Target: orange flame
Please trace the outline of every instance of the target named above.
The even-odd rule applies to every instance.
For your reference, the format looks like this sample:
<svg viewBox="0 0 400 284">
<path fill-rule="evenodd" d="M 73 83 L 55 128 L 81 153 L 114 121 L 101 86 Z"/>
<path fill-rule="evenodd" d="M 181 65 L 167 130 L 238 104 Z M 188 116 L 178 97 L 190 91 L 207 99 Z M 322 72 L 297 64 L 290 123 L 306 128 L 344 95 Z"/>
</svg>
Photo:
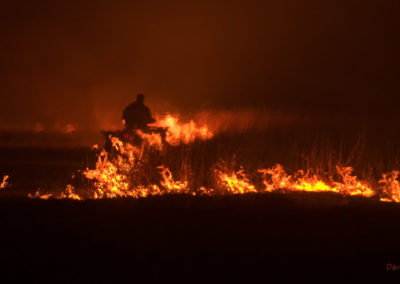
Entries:
<svg viewBox="0 0 400 284">
<path fill-rule="evenodd" d="M 67 185 L 65 191 L 60 194 L 59 199 L 67 199 L 82 200 L 82 198 L 80 196 L 73 192 L 74 191 L 74 187 L 71 185 Z"/>
<path fill-rule="evenodd" d="M 74 191 L 74 187 L 71 185 L 67 185 L 65 190 L 59 194 L 54 194 L 50 193 L 46 194 L 42 194 L 40 193 L 40 189 L 35 192 L 35 194 L 28 194 L 28 197 L 31 198 L 43 199 L 46 200 L 51 198 L 58 199 L 67 199 L 82 200 L 84 199 L 77 194 L 72 191 Z"/>
<path fill-rule="evenodd" d="M 7 187 L 8 186 L 8 182 L 7 181 L 9 177 L 8 175 L 5 175 L 3 178 L 2 182 L 0 184 L 0 189 L 3 189 Z"/>
<path fill-rule="evenodd" d="M 162 179 L 161 184 L 165 189 L 166 187 L 166 193 L 188 193 L 188 182 L 186 181 L 175 181 L 173 178 L 171 173 L 169 169 L 164 167 L 165 166 L 159 166 L 163 180 Z"/>
<path fill-rule="evenodd" d="M 399 176 L 400 171 L 392 171 L 392 172 L 385 174 L 382 175 L 382 179 L 378 181 L 380 182 L 378 183 L 382 185 L 382 195 L 383 195 L 380 200 L 383 201 L 389 201 L 400 202 L 400 184 L 398 180 L 397 179 Z"/>
<path fill-rule="evenodd" d="M 163 145 L 162 138 L 160 134 L 158 133 L 144 133 L 143 131 L 139 130 L 135 131 L 138 135 L 144 142 L 147 146 L 154 147 L 160 150 L 162 149 Z"/>
<path fill-rule="evenodd" d="M 370 197 L 376 194 L 372 189 L 371 185 L 364 181 L 360 181 L 356 176 L 352 176 L 353 168 L 351 167 L 344 167 L 336 166 L 337 173 L 343 178 L 343 183 L 336 182 L 334 183 L 338 189 L 341 194 L 348 195 L 360 195 L 366 197 Z"/>
<path fill-rule="evenodd" d="M 196 140 L 197 139 L 205 140 L 213 137 L 213 133 L 208 129 L 207 125 L 202 126 L 198 126 L 193 120 L 187 123 L 181 123 L 178 118 L 171 115 L 167 115 L 163 118 L 158 120 L 154 123 L 149 125 L 155 127 L 162 127 L 167 128 L 166 138 L 166 142 L 172 145 L 176 145 L 182 142 L 187 144 Z"/>
<path fill-rule="evenodd" d="M 33 195 L 29 193 L 28 196 L 30 198 L 42 199 L 46 200 L 53 197 L 54 198 L 55 198 L 52 193 L 46 194 L 42 194 L 40 193 L 40 189 L 36 191 Z"/>
<path fill-rule="evenodd" d="M 114 137 L 109 137 L 116 154 L 110 154 L 104 150 L 100 151 L 95 169 L 86 169 L 83 173 L 86 178 L 92 182 L 92 186 L 84 192 L 77 192 L 73 186 L 69 185 L 59 194 L 42 194 L 38 191 L 34 194 L 28 194 L 30 198 L 50 199 L 48 198 L 81 200 L 89 199 L 128 197 L 137 198 L 174 193 L 200 195 L 235 194 L 257 193 L 278 191 L 283 193 L 292 191 L 303 192 L 330 192 L 348 196 L 379 197 L 381 201 L 387 201 L 400 202 L 400 192 L 399 171 L 383 174 L 381 179 L 375 187 L 367 181 L 361 180 L 353 174 L 353 167 L 336 166 L 337 180 L 332 177 L 324 178 L 312 173 L 310 169 L 297 171 L 293 174 L 288 174 L 281 165 L 277 164 L 271 168 L 257 170 L 257 175 L 262 181 L 254 184 L 241 167 L 238 171 L 225 170 L 213 170 L 217 183 L 216 189 L 200 186 L 200 188 L 190 188 L 187 180 L 175 180 L 170 170 L 161 164 L 157 167 L 160 180 L 142 181 L 138 175 L 140 167 L 147 158 L 150 148 L 162 149 L 164 143 L 160 134 L 137 131 L 143 142 L 140 146 L 134 146 L 129 143 L 125 143 Z M 180 143 L 190 143 L 198 139 L 209 139 L 213 137 L 213 133 L 208 130 L 207 126 L 198 126 L 195 122 L 181 123 L 177 117 L 168 115 L 151 126 L 167 127 L 166 142 L 172 145 L 176 145 Z M 4 188 L 7 184 L 8 176 L 4 176 L 0 188 Z M 99 149 L 96 144 L 93 149 Z"/>
<path fill-rule="evenodd" d="M 333 181 L 331 185 L 315 175 L 311 175 L 309 171 L 305 172 L 301 169 L 293 176 L 286 173 L 281 165 L 277 164 L 276 166 L 270 169 L 260 169 L 259 172 L 263 174 L 263 183 L 265 186 L 265 191 L 270 192 L 281 189 L 282 190 L 316 192 L 333 192 L 345 195 L 359 195 L 367 197 L 374 195 L 374 192 L 369 184 L 365 182 L 359 181 L 357 177 L 351 175 L 353 169 L 350 167 L 344 167 L 336 166 L 336 170 L 343 180 L 343 182 L 339 182 Z M 333 180 L 332 176 L 330 180 Z"/>
<path fill-rule="evenodd" d="M 227 193 L 238 194 L 242 194 L 246 193 L 257 192 L 254 185 L 251 184 L 249 180 L 246 176 L 243 169 L 241 169 L 237 172 L 233 172 L 229 174 L 223 172 L 215 169 L 215 173 L 219 179 L 223 186 L 224 185 L 227 192 Z"/>
</svg>

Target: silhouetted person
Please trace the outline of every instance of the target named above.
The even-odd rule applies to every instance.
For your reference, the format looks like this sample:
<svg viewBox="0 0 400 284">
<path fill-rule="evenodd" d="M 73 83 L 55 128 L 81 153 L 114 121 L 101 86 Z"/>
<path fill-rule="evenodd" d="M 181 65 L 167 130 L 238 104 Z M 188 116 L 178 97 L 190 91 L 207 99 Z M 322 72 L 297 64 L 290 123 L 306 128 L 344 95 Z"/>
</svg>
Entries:
<svg viewBox="0 0 400 284">
<path fill-rule="evenodd" d="M 155 120 L 152 118 L 150 110 L 144 103 L 144 94 L 138 94 L 135 102 L 131 103 L 123 112 L 122 119 L 126 120 L 125 121 L 125 128 L 127 131 L 131 131 L 134 129 L 140 129 L 145 132 L 149 130 L 147 124 L 154 122 Z"/>
</svg>

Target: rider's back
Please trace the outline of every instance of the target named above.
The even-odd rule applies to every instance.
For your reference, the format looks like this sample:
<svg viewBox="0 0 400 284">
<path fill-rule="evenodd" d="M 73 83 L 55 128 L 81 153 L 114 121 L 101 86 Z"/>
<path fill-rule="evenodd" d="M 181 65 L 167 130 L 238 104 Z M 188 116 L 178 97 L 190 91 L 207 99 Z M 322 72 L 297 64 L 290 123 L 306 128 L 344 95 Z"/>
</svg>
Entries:
<svg viewBox="0 0 400 284">
<path fill-rule="evenodd" d="M 135 101 L 126 108 L 123 113 L 122 117 L 125 121 L 125 127 L 129 130 L 136 129 L 134 128 L 143 129 L 147 128 L 147 124 L 153 122 L 154 122 L 154 120 L 151 116 L 151 112 L 150 112 L 149 108 L 142 103 Z"/>
</svg>

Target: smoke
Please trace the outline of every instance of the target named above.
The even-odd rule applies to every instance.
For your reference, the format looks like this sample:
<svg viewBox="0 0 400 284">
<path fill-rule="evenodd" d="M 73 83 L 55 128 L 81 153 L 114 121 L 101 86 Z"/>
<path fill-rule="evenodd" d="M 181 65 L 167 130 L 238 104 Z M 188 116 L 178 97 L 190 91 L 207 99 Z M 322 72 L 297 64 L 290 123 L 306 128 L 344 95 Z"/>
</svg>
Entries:
<svg viewBox="0 0 400 284">
<path fill-rule="evenodd" d="M 144 93 L 148 104 L 155 113 L 175 112 L 180 113 L 194 113 L 201 109 L 232 109 L 268 106 L 272 104 L 300 109 L 309 105 L 311 109 L 324 109 L 330 112 L 346 108 L 354 112 L 386 113 L 396 105 L 393 100 L 398 97 L 397 69 L 399 42 L 392 34 L 396 34 L 398 7 L 391 1 L 359 5 L 358 1 L 348 1 L 344 4 L 324 1 L 188 1 L 120 1 L 115 2 L 101 1 L 8 1 L 2 7 L 0 39 L 0 129 L 33 129 L 38 122 L 45 129 L 53 130 L 70 124 L 80 131 L 119 127 L 121 110 L 134 99 L 137 93 Z M 218 124 L 215 120 L 225 121 L 229 125 L 255 125 L 261 121 L 263 125 L 271 123 L 271 113 L 255 116 L 247 111 L 215 112 L 219 114 L 208 114 L 210 122 Z M 216 129 L 227 127 L 221 122 Z M 275 117 L 274 122 L 287 119 Z"/>
<path fill-rule="evenodd" d="M 270 110 L 263 108 L 254 108 L 250 109 L 225 110 L 204 110 L 194 115 L 194 120 L 201 124 L 207 125 L 212 132 L 217 134 L 226 132 L 233 133 L 242 133 L 250 130 L 253 131 L 264 131 L 272 127 L 285 127 L 291 124 L 298 123 L 300 118 L 301 118 L 299 113 L 290 113 L 286 111 Z"/>
<path fill-rule="evenodd" d="M 253 108 L 219 109 L 206 109 L 189 111 L 179 110 L 171 106 L 167 108 L 169 111 L 153 111 L 153 117 L 157 120 L 162 120 L 167 114 L 177 118 L 180 122 L 184 123 L 192 121 L 201 126 L 206 126 L 209 130 L 215 134 L 223 133 L 227 132 L 232 133 L 242 133 L 248 131 L 265 131 L 273 127 L 286 127 L 290 125 L 295 125 L 299 126 L 305 123 L 310 124 L 309 119 L 305 119 L 304 113 L 296 111 L 283 109 Z M 97 129 L 102 130 L 116 130 L 122 128 L 121 117 L 122 110 L 110 112 L 104 112 L 97 109 L 96 114 Z"/>
</svg>

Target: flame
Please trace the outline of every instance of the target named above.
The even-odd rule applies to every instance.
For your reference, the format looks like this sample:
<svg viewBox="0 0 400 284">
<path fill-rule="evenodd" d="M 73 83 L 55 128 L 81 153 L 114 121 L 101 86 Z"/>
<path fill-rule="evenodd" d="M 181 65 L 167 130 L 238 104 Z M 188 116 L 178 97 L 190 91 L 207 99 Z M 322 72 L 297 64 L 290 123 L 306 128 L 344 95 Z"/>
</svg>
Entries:
<svg viewBox="0 0 400 284">
<path fill-rule="evenodd" d="M 188 193 L 188 183 L 185 179 L 185 181 L 175 181 L 173 178 L 171 173 L 169 169 L 164 167 L 165 166 L 159 166 L 163 180 L 162 179 L 161 184 L 165 189 L 166 187 L 166 193 Z"/>
<path fill-rule="evenodd" d="M 124 197 L 141 198 L 156 195 L 170 194 L 172 193 L 200 195 L 236 194 L 271 192 L 278 191 L 283 193 L 291 191 L 304 192 L 330 192 L 348 196 L 361 196 L 366 197 L 379 196 L 381 201 L 389 201 L 400 202 L 400 183 L 398 179 L 400 172 L 396 171 L 383 175 L 379 183 L 380 187 L 374 189 L 372 185 L 365 181 L 359 180 L 357 176 L 352 175 L 353 167 L 336 166 L 336 171 L 341 180 L 335 180 L 332 176 L 324 179 L 308 171 L 300 170 L 292 174 L 287 174 L 282 165 L 277 164 L 271 168 L 259 169 L 256 173 L 261 174 L 262 182 L 260 187 L 253 183 L 241 167 L 237 172 L 226 169 L 213 171 L 218 183 L 218 190 L 202 186 L 197 189 L 190 188 L 187 180 L 176 180 L 169 169 L 162 165 L 158 166 L 159 176 L 159 181 L 151 184 L 137 184 L 139 169 L 150 146 L 159 145 L 159 140 L 154 140 L 152 135 L 142 137 L 147 140 L 140 148 L 123 142 L 117 138 L 111 137 L 113 147 L 117 151 L 117 155 L 113 157 L 103 149 L 99 154 L 95 169 L 86 169 L 83 174 L 89 180 L 93 181 L 93 186 L 83 194 L 76 193 L 73 186 L 67 185 L 66 189 L 58 195 L 48 194 L 41 194 L 38 190 L 34 195 L 28 194 L 32 198 L 48 199 L 52 198 L 61 199 L 65 198 L 77 200 Z M 7 175 L 3 180 L 2 185 L 6 185 Z"/>
<path fill-rule="evenodd" d="M 360 181 L 356 176 L 352 176 L 353 168 L 336 166 L 337 172 L 341 177 L 344 182 L 332 181 L 331 185 L 327 182 L 315 175 L 311 175 L 309 169 L 308 171 L 300 170 L 293 176 L 286 173 L 281 165 L 277 164 L 272 169 L 260 169 L 259 172 L 263 174 L 263 183 L 265 187 L 265 191 L 270 192 L 277 190 L 299 191 L 316 192 L 332 192 L 347 195 L 359 195 L 367 197 L 371 197 L 375 194 L 371 187 L 368 183 Z M 330 180 L 334 180 L 331 176 Z"/>
<path fill-rule="evenodd" d="M 48 193 L 50 194 L 42 194 L 40 193 L 40 189 L 36 191 L 33 195 L 29 193 L 28 196 L 29 198 L 33 198 L 42 199 L 46 200 L 54 196 L 52 195 L 54 194 Z"/>
<path fill-rule="evenodd" d="M 343 178 L 343 183 L 338 182 L 334 182 L 340 193 L 347 195 L 360 195 L 366 197 L 370 197 L 375 195 L 371 185 L 364 181 L 360 181 L 356 176 L 352 176 L 353 168 L 351 167 L 344 167 L 336 166 L 337 173 Z"/>
<path fill-rule="evenodd" d="M 163 142 L 161 135 L 155 132 L 149 133 L 145 133 L 140 130 L 135 131 L 143 141 L 140 147 L 134 146 L 115 137 L 109 137 L 112 143 L 112 147 L 117 151 L 117 156 L 110 156 L 110 154 L 103 149 L 98 156 L 95 169 L 86 169 L 83 173 L 86 178 L 93 182 L 93 186 L 89 191 L 87 198 L 97 199 L 102 198 L 130 197 L 137 198 L 170 193 L 189 193 L 188 180 L 178 181 L 174 179 L 170 170 L 162 165 L 158 166 L 160 173 L 160 179 L 158 183 L 149 184 L 137 184 L 136 180 L 140 179 L 140 173 L 139 169 L 143 163 L 144 157 L 150 148 L 154 147 L 159 150 L 162 150 Z M 199 127 L 193 120 L 188 123 L 180 123 L 178 118 L 167 114 L 165 117 L 152 124 L 151 127 L 159 127 L 166 128 L 166 133 L 165 142 L 171 145 L 176 145 L 180 143 L 189 143 L 199 139 L 210 139 L 213 135 L 206 126 Z M 40 194 L 38 190 L 34 195 L 29 196 L 33 198 L 68 198 L 80 200 L 86 197 L 73 193 L 74 189 L 72 186 L 67 186 L 66 190 L 58 196 L 54 196 L 50 194 Z M 202 188 L 198 191 L 202 195 L 210 192 Z M 94 145 L 92 149 L 98 149 L 98 145 Z M 194 190 L 192 194 L 197 194 Z"/>
<path fill-rule="evenodd" d="M 95 188 L 93 194 L 93 198 L 104 198 L 123 197 L 130 196 L 128 190 L 129 189 L 128 178 L 126 174 L 124 174 L 123 170 L 131 165 L 131 161 L 133 161 L 133 158 L 129 158 L 124 160 L 120 158 L 114 163 L 109 160 L 108 157 L 109 154 L 103 149 L 101 153 L 99 154 L 97 163 L 96 164 L 96 169 L 91 170 L 87 169 L 84 174 L 89 180 L 93 180 Z M 119 147 L 119 144 L 114 144 L 114 147 Z M 114 140 L 113 143 L 120 142 Z"/>
<path fill-rule="evenodd" d="M 134 146 L 128 143 L 124 143 L 117 138 L 111 137 L 113 148 L 118 151 L 117 157 L 110 157 L 110 154 L 103 149 L 99 154 L 95 169 L 88 169 L 83 173 L 85 177 L 93 182 L 93 188 L 89 189 L 90 194 L 87 198 L 95 199 L 104 198 L 131 197 L 135 198 L 146 197 L 153 195 L 159 195 L 167 193 L 188 193 L 188 181 L 178 181 L 174 180 L 169 169 L 159 165 L 160 174 L 161 178 L 160 185 L 156 184 L 152 184 L 148 186 L 144 185 L 135 185 L 134 183 L 136 176 L 136 170 L 140 165 L 147 145 L 153 145 L 151 140 L 140 148 Z M 38 190 L 34 195 L 28 197 L 45 199 L 50 198 L 66 198 L 80 200 L 85 199 L 85 197 L 73 192 L 74 188 L 68 185 L 65 191 L 58 196 L 54 196 L 50 194 L 40 194 Z"/>
<path fill-rule="evenodd" d="M 257 192 L 254 185 L 251 184 L 249 180 L 245 174 L 243 169 L 240 169 L 239 171 L 228 174 L 224 172 L 215 169 L 215 173 L 219 179 L 220 182 L 224 185 L 227 192 L 227 193 L 238 194 L 242 194 L 246 193 Z"/>
<path fill-rule="evenodd" d="M 74 187 L 71 185 L 67 185 L 65 191 L 60 194 L 59 199 L 67 199 L 82 200 L 82 198 L 80 196 L 73 192 L 74 191 Z"/>
<path fill-rule="evenodd" d="M 289 189 L 289 185 L 293 183 L 289 180 L 291 180 L 291 176 L 288 176 L 281 165 L 277 164 L 276 166 L 270 169 L 259 169 L 258 172 L 260 172 L 263 176 L 263 183 L 265 186 L 265 191 L 267 192 L 271 192 L 280 189 Z M 268 177 L 270 177 L 270 180 L 268 180 Z M 307 188 L 309 187 L 304 187 Z"/>
<path fill-rule="evenodd" d="M 7 187 L 8 186 L 8 182 L 7 181 L 9 177 L 8 175 L 5 175 L 3 178 L 2 182 L 0 184 L 0 189 L 3 189 Z"/>
<path fill-rule="evenodd" d="M 270 168 L 258 169 L 254 175 L 258 179 L 245 173 L 243 167 L 236 171 L 225 168 L 211 170 L 216 182 L 215 187 L 207 187 L 191 188 L 187 179 L 175 179 L 169 168 L 164 165 L 151 165 L 158 175 L 149 177 L 144 169 L 151 158 L 150 153 L 155 149 L 161 152 L 164 144 L 177 145 L 181 143 L 191 143 L 197 139 L 209 139 L 214 136 L 207 126 L 199 126 L 193 121 L 186 123 L 181 123 L 177 117 L 168 115 L 151 125 L 151 127 L 166 127 L 166 133 L 165 142 L 159 132 L 145 133 L 138 129 L 137 134 L 142 140 L 141 146 L 136 146 L 115 137 L 109 137 L 112 143 L 113 151 L 108 152 L 103 149 L 98 155 L 95 169 L 86 169 L 82 174 L 92 183 L 89 187 L 78 191 L 71 185 L 67 185 L 64 191 L 58 194 L 36 192 L 27 196 L 31 198 L 47 199 L 51 198 L 60 199 L 73 199 L 77 200 L 127 197 L 136 198 L 175 193 L 180 194 L 203 195 L 232 194 L 260 193 L 277 191 L 282 193 L 291 192 L 330 192 L 346 196 L 378 197 L 381 201 L 400 202 L 400 184 L 399 179 L 400 171 L 393 171 L 389 173 L 383 174 L 377 185 L 360 179 L 353 174 L 353 167 L 336 166 L 336 172 L 335 176 L 322 177 L 317 175 L 310 169 L 297 171 L 292 174 L 287 173 L 281 164 L 277 164 Z M 0 188 L 4 188 L 7 184 L 8 176 L 4 176 Z M 92 149 L 99 149 L 97 144 Z"/>
<path fill-rule="evenodd" d="M 400 176 L 399 175 L 400 172 L 395 170 L 389 173 L 383 174 L 382 179 L 378 181 L 380 182 L 378 183 L 382 185 L 382 194 L 383 196 L 379 199 L 382 201 L 389 201 L 400 202 L 400 184 L 398 180 L 396 179 Z"/>
<path fill-rule="evenodd" d="M 203 186 L 201 186 L 197 191 L 193 192 L 192 191 L 192 195 L 196 196 L 197 195 L 211 195 L 215 194 L 215 190 L 213 188 L 209 188 L 209 189 Z"/>
<path fill-rule="evenodd" d="M 139 130 L 135 131 L 138 135 L 148 146 L 157 148 L 157 149 L 161 150 L 163 146 L 163 143 L 161 135 L 158 133 L 144 133 L 143 131 Z"/>
<path fill-rule="evenodd" d="M 71 185 L 67 185 L 65 190 L 59 194 L 58 195 L 50 193 L 46 194 L 42 194 L 40 193 L 40 189 L 36 191 L 32 196 L 32 194 L 28 194 L 28 197 L 31 198 L 43 199 L 46 200 L 51 198 L 58 199 L 66 199 L 83 200 L 83 198 L 78 195 L 79 194 L 74 193 L 74 187 Z"/>
<path fill-rule="evenodd" d="M 213 133 L 209 129 L 207 125 L 199 126 L 192 120 L 187 123 L 180 123 L 178 116 L 167 115 L 163 118 L 158 120 L 154 123 L 150 124 L 150 126 L 155 127 L 160 127 L 167 128 L 166 138 L 166 142 L 172 145 L 176 145 L 182 142 L 187 144 L 196 140 L 197 139 L 204 140 L 209 139 L 213 137 Z"/>
</svg>

